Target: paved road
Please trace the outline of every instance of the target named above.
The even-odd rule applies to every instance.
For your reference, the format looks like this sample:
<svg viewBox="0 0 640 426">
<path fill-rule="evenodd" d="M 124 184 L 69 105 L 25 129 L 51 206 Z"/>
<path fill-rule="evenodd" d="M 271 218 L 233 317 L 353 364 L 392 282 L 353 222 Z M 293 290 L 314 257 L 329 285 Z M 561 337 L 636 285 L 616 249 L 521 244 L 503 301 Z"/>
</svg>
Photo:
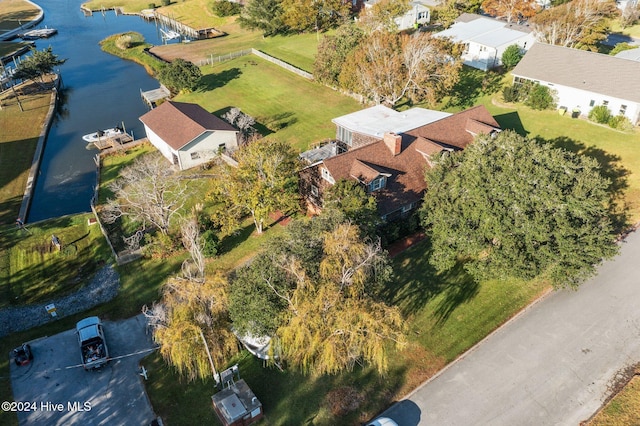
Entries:
<svg viewBox="0 0 640 426">
<path fill-rule="evenodd" d="M 575 425 L 591 416 L 610 393 L 618 372 L 630 365 L 640 361 L 640 232 L 628 236 L 619 256 L 601 266 L 598 275 L 581 286 L 578 291 L 564 290 L 550 295 L 500 329 L 454 364 L 383 414 L 396 420 L 400 426 L 431 425 Z"/>
<path fill-rule="evenodd" d="M 79 364 L 81 359 L 75 330 L 70 330 L 30 342 L 35 359 L 30 365 L 18 367 L 11 363 L 11 382 L 15 402 L 28 403 L 18 415 L 19 425 L 80 425 L 84 426 L 111 425 L 148 425 L 155 417 L 139 373 L 138 363 L 154 346 L 146 332 L 146 323 L 142 314 L 135 317 L 116 322 L 104 321 L 105 334 L 112 362 L 98 371 L 85 371 Z"/>
</svg>

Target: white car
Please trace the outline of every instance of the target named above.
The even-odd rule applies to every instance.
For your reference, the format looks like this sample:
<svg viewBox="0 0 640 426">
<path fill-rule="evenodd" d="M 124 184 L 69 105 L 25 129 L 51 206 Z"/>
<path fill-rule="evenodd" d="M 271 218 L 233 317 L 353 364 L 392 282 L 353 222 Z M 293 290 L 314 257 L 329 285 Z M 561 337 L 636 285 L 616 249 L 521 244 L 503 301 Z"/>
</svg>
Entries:
<svg viewBox="0 0 640 426">
<path fill-rule="evenodd" d="M 398 426 L 398 424 L 393 420 L 387 417 L 380 417 L 376 419 L 375 419 L 368 423 L 367 422 L 367 426 Z"/>
</svg>

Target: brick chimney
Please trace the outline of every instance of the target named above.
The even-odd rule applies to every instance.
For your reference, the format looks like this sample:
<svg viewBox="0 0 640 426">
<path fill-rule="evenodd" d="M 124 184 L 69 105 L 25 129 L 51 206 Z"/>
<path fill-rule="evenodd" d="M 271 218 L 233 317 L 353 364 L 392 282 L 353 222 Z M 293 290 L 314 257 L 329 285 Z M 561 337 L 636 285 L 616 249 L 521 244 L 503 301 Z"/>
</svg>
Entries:
<svg viewBox="0 0 640 426">
<path fill-rule="evenodd" d="M 383 139 L 385 144 L 389 149 L 394 156 L 400 154 L 402 147 L 402 136 L 396 134 L 392 132 L 386 132 Z"/>
</svg>

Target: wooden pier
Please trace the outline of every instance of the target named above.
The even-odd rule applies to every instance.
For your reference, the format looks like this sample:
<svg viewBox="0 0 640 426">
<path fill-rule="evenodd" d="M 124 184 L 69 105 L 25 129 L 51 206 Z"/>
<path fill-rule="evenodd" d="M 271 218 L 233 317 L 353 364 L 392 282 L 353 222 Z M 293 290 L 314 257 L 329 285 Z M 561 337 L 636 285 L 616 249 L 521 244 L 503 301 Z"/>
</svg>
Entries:
<svg viewBox="0 0 640 426">
<path fill-rule="evenodd" d="M 113 148 L 120 148 L 127 144 L 131 143 L 134 140 L 132 136 L 126 133 L 116 136 L 110 137 L 106 137 L 98 139 L 98 141 L 93 142 L 89 145 L 93 144 L 97 149 L 103 150 Z"/>
<path fill-rule="evenodd" d="M 141 96 L 144 102 L 152 109 L 159 105 L 161 102 L 170 97 L 170 92 L 163 84 L 157 89 L 147 91 L 143 91 L 140 89 Z"/>
</svg>

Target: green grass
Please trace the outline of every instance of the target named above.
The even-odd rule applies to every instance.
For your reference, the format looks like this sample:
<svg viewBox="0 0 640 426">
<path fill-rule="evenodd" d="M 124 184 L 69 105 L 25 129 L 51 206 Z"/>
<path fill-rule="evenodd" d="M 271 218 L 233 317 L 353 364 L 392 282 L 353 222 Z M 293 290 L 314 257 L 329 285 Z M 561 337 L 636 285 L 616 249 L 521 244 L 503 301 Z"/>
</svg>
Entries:
<svg viewBox="0 0 640 426">
<path fill-rule="evenodd" d="M 266 61 L 253 56 L 245 56 L 224 63 L 203 67 L 203 89 L 192 93 L 179 95 L 175 100 L 196 103 L 218 115 L 233 107 L 239 107 L 242 111 L 256 118 L 258 130 L 270 137 L 290 142 L 299 151 L 307 150 L 312 144 L 327 138 L 335 137 L 335 127 L 330 119 L 361 109 L 358 102 L 319 84 L 309 81 Z"/>
<path fill-rule="evenodd" d="M 0 308 L 10 305 L 20 305 L 46 302 L 58 297 L 75 291 L 83 286 L 99 267 L 110 259 L 111 253 L 102 235 L 98 226 L 89 226 L 86 221 L 92 215 L 78 215 L 27 225 L 28 231 L 15 229 L 4 234 L 0 261 L 2 265 L 0 272 Z M 56 235 L 62 244 L 62 250 L 58 250 L 52 243 L 52 235 Z"/>
<path fill-rule="evenodd" d="M 0 10 L 0 33 L 12 30 L 27 22 L 35 19 L 40 11 L 35 5 L 23 0 L 1 0 L 2 7 Z"/>
<path fill-rule="evenodd" d="M 161 61 L 145 53 L 144 49 L 149 47 L 151 44 L 145 43 L 144 38 L 140 33 L 134 32 L 126 32 L 128 33 L 117 34 L 110 36 L 100 42 L 101 49 L 108 53 L 121 58 L 133 61 L 143 66 L 150 75 L 154 75 L 165 65 Z M 116 43 L 120 37 L 127 37 L 131 37 L 131 44 L 129 48 L 125 49 L 119 48 Z"/>
<path fill-rule="evenodd" d="M 3 105 L 0 111 L 0 161 L 0 225 L 13 224 L 18 215 L 37 142 L 41 129 L 41 125 L 33 125 L 33 123 L 43 123 L 50 106 L 51 92 L 41 92 L 18 96 L 24 111 L 20 110 L 17 100 L 9 91 L 0 101 Z"/>
<path fill-rule="evenodd" d="M 636 374 L 629 382 L 588 424 L 588 426 L 619 426 L 640 425 L 640 370 L 636 368 Z"/>
</svg>

